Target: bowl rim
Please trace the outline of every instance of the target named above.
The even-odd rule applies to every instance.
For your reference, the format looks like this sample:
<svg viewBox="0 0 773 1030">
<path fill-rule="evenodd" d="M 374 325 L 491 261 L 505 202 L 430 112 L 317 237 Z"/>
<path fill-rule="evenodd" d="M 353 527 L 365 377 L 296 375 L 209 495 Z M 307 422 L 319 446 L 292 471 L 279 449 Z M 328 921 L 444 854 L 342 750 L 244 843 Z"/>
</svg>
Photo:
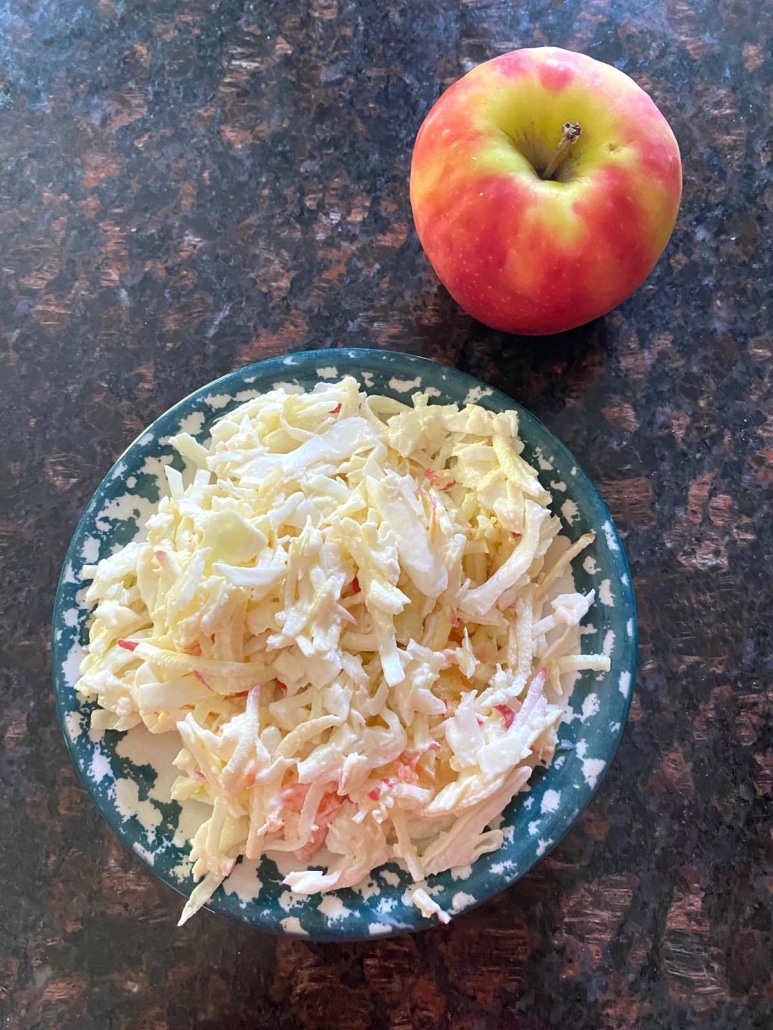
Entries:
<svg viewBox="0 0 773 1030">
<path fill-rule="evenodd" d="M 597 510 L 590 523 L 599 533 L 602 526 L 619 571 L 616 586 L 622 589 L 621 601 L 631 625 L 623 673 L 630 673 L 630 686 L 621 711 L 619 726 L 604 752 L 605 764 L 577 806 L 563 805 L 550 824 L 551 839 L 539 854 L 518 867 L 514 875 L 502 875 L 499 882 L 480 889 L 463 912 L 472 910 L 515 884 L 560 844 L 596 795 L 611 766 L 623 736 L 634 695 L 638 660 L 638 619 L 633 577 L 620 536 L 607 506 L 597 488 L 570 450 L 538 417 L 501 390 L 456 367 L 409 352 L 352 347 L 297 351 L 266 358 L 233 370 L 196 388 L 163 411 L 126 446 L 93 491 L 74 529 L 64 557 L 57 584 L 51 620 L 51 667 L 57 716 L 70 758 L 97 811 L 120 841 L 157 878 L 187 899 L 189 888 L 157 868 L 130 841 L 125 821 L 115 805 L 105 805 L 95 781 L 88 776 L 77 747 L 67 730 L 65 719 L 73 709 L 66 706 L 66 693 L 72 692 L 60 673 L 70 647 L 57 632 L 70 571 L 85 563 L 79 554 L 85 532 L 100 505 L 109 483 L 121 477 L 127 457 L 143 453 L 143 439 L 152 432 L 155 445 L 165 436 L 166 423 L 179 423 L 189 407 L 205 403 L 208 397 L 227 392 L 237 405 L 235 384 L 245 391 L 254 382 L 282 370 L 285 383 L 294 371 L 344 363 L 350 366 L 330 377 L 318 377 L 318 382 L 333 381 L 344 375 L 378 369 L 381 373 L 396 364 L 429 371 L 444 382 L 447 378 L 473 392 L 475 402 L 491 410 L 515 410 L 519 423 L 519 436 L 528 442 L 530 429 L 550 440 L 553 459 L 560 454 L 561 461 L 575 468 L 577 481 L 585 488 L 590 506 Z M 346 920 L 337 925 L 328 920 L 328 931 L 291 930 L 248 917 L 250 907 L 221 903 L 221 888 L 204 907 L 237 922 L 275 935 L 322 941 L 374 940 L 374 936 L 360 930 L 346 930 Z M 379 937 L 413 933 L 441 925 L 415 911 L 414 925 L 394 927 L 379 933 Z M 232 408 L 231 404 L 210 413 L 209 424 Z M 485 856 L 471 867 L 474 875 Z M 432 399 L 448 404 L 443 396 Z"/>
</svg>

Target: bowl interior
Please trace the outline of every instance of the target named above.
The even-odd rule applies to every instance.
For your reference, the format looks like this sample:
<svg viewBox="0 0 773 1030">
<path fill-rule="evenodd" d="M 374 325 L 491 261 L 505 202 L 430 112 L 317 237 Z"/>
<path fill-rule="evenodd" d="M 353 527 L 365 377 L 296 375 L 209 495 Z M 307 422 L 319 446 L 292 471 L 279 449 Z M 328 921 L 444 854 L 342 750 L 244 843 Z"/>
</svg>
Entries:
<svg viewBox="0 0 773 1030">
<path fill-rule="evenodd" d="M 595 529 L 596 541 L 573 566 L 578 589 L 596 589 L 597 601 L 584 621 L 589 650 L 609 649 L 613 669 L 607 674 L 583 673 L 573 690 L 553 765 L 533 774 L 530 790 L 517 796 L 501 816 L 506 841 L 498 852 L 482 856 L 473 866 L 430 877 L 425 887 L 442 908 L 455 915 L 501 890 L 524 874 L 565 835 L 595 793 L 618 745 L 631 701 L 636 661 L 636 613 L 630 574 L 621 543 L 603 500 L 566 448 L 537 419 L 506 396 L 462 372 L 413 355 L 372 350 L 327 350 L 292 354 L 246 367 L 198 390 L 165 413 L 127 449 L 97 489 L 76 529 L 62 569 L 53 616 L 53 671 L 57 708 L 70 754 L 98 809 L 119 837 L 163 880 L 186 896 L 194 887 L 185 848 L 186 813 L 168 797 L 174 773 L 170 763 L 177 750 L 173 741 L 139 731 L 95 735 L 89 731 L 90 706 L 80 702 L 73 691 L 84 646 L 88 613 L 79 569 L 132 540 L 164 490 L 163 464 L 180 462 L 167 440 L 181 429 L 204 438 L 215 420 L 230 408 L 283 382 L 310 388 L 321 381 L 352 375 L 369 391 L 383 393 L 407 402 L 415 391 L 426 390 L 439 402 L 478 403 L 491 410 L 516 409 L 527 459 L 535 466 L 570 539 Z M 260 864 L 242 862 L 206 907 L 271 931 L 323 939 L 352 939 L 410 931 L 433 925 L 410 903 L 407 890 L 413 883 L 398 865 L 385 865 L 357 888 L 297 899 L 281 882 L 284 874 L 266 857 Z"/>
</svg>

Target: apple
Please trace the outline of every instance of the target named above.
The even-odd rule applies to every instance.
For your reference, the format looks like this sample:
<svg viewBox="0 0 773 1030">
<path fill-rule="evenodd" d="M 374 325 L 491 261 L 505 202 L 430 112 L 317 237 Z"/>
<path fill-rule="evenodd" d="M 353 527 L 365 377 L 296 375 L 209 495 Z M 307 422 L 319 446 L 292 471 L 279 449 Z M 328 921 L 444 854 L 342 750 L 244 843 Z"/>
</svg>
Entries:
<svg viewBox="0 0 773 1030">
<path fill-rule="evenodd" d="M 452 85 L 430 110 L 417 135 L 411 162 L 410 197 L 418 237 L 436 274 L 462 308 L 488 326 L 513 333 L 541 335 L 565 331 L 603 315 L 627 298 L 651 272 L 672 234 L 681 198 L 681 163 L 678 145 L 668 123 L 649 96 L 625 73 L 585 55 L 552 47 L 514 50 L 481 64 Z"/>
</svg>

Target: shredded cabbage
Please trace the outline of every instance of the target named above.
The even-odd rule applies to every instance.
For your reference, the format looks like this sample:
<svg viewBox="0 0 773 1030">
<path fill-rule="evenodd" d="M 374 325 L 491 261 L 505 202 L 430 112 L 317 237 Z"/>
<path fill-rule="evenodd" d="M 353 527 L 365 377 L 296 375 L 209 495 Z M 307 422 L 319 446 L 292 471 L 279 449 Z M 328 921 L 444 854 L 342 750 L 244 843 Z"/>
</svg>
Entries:
<svg viewBox="0 0 773 1030">
<path fill-rule="evenodd" d="M 354 885 L 387 860 L 401 860 L 417 884 L 410 897 L 423 913 L 447 918 L 421 885 L 428 875 L 470 863 L 502 845 L 502 832 L 488 827 L 516 793 L 526 788 L 533 768 L 552 759 L 565 693 L 579 669 L 609 670 L 607 656 L 581 654 L 579 624 L 595 598 L 566 587 L 570 561 L 594 539 L 590 533 L 570 547 L 535 471 L 522 457 L 516 413 L 434 404 L 418 393 L 411 406 L 361 391 L 352 377 L 303 393 L 280 387 L 234 409 L 216 422 L 207 445 L 183 433 L 172 441 L 188 464 L 184 474 L 167 467 L 169 492 L 144 526 L 144 537 L 83 571 L 93 579 L 85 597 L 94 610 L 77 692 L 99 703 L 92 716 L 96 729 L 128 730 L 142 722 L 153 733 L 178 733 L 181 742 L 173 798 L 204 802 L 212 812 L 189 843 L 197 886 L 183 910 L 181 924 L 204 904 L 243 856 L 254 860 L 266 852 L 290 852 L 306 866 L 284 878 L 288 888 L 302 896 Z"/>
</svg>

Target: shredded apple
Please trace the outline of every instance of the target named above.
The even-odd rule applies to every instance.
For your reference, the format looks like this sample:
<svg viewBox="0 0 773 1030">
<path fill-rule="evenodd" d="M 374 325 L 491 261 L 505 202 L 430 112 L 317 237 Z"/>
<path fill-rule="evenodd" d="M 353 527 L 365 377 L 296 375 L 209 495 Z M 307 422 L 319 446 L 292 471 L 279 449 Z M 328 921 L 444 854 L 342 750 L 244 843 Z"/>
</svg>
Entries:
<svg viewBox="0 0 773 1030">
<path fill-rule="evenodd" d="M 417 885 L 410 896 L 424 914 L 449 919 L 424 889 L 426 876 L 473 862 L 502 844 L 502 831 L 490 826 L 514 795 L 526 787 L 534 767 L 552 760 L 563 698 L 580 669 L 607 670 L 608 657 L 580 653 L 579 625 L 595 598 L 572 588 L 570 562 L 593 539 L 590 533 L 570 546 L 535 471 L 522 457 L 516 413 L 437 404 L 417 393 L 411 406 L 361 391 L 352 377 L 305 392 L 280 387 L 232 410 L 217 422 L 206 445 L 183 432 L 171 441 L 187 465 L 184 475 L 167 465 L 168 492 L 137 539 L 85 571 L 93 617 L 77 690 L 81 698 L 97 701 L 92 727 L 125 731 L 142 722 L 153 733 L 179 734 L 174 799 L 203 801 L 212 811 L 190 842 L 196 887 L 183 910 L 181 924 L 205 903 L 242 857 L 256 859 L 266 852 L 291 852 L 304 867 L 283 881 L 299 896 L 355 885 L 388 860 L 401 862 Z"/>
</svg>

